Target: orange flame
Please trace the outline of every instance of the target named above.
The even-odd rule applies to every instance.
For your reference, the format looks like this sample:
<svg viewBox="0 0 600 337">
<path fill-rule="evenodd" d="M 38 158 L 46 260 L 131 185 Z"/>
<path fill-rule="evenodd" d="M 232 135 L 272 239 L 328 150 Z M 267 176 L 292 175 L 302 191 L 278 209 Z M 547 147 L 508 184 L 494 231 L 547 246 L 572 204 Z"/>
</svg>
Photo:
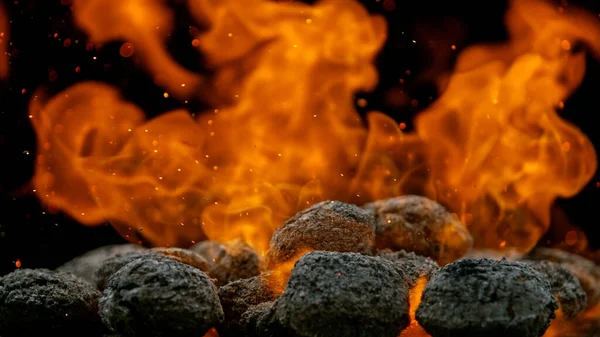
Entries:
<svg viewBox="0 0 600 337">
<path fill-rule="evenodd" d="M 421 276 L 417 281 L 415 285 L 411 289 L 409 295 L 409 311 L 410 323 L 408 327 L 404 330 L 402 332 L 399 337 L 428 337 L 430 336 L 419 324 L 416 319 L 416 312 L 421 302 L 422 294 L 427 283 L 427 277 Z"/>
<path fill-rule="evenodd" d="M 474 218 L 470 228 L 475 240 L 475 245 L 481 247 L 530 249 L 547 229 L 550 221 L 550 206 L 556 197 L 569 197 L 575 195 L 593 176 L 597 165 L 596 154 L 590 141 L 575 127 L 560 119 L 557 110 L 581 82 L 585 72 L 585 54 L 567 49 L 565 41 L 583 41 L 589 44 L 595 54 L 600 56 L 600 26 L 595 18 L 586 13 L 570 13 L 560 14 L 557 10 L 536 1 L 513 1 L 506 20 L 510 36 L 509 42 L 501 45 L 476 46 L 464 51 L 458 59 L 456 72 L 452 75 L 445 91 L 432 107 L 417 117 L 416 126 L 420 138 L 426 143 L 431 173 L 429 192 L 464 218 L 468 216 Z"/>
<path fill-rule="evenodd" d="M 74 0 L 74 19 L 95 43 L 126 39 L 158 84 L 179 97 L 209 97 L 216 108 L 194 120 L 186 111 L 172 111 L 147 122 L 142 111 L 119 97 L 117 89 L 98 83 L 80 83 L 46 102 L 32 101 L 31 115 L 38 137 L 38 159 L 33 180 L 37 195 L 46 205 L 63 210 L 83 224 L 92 225 L 108 220 L 133 241 L 140 236 L 156 245 L 186 245 L 205 236 L 220 242 L 240 238 L 264 253 L 273 230 L 296 212 L 318 201 L 335 199 L 359 204 L 407 193 L 423 193 L 444 203 L 468 224 L 478 246 L 529 249 L 549 226 L 549 206 L 557 196 L 568 197 L 578 192 L 596 170 L 596 156 L 592 145 L 579 130 L 561 120 L 555 110 L 579 84 L 585 71 L 584 53 L 573 52 L 576 40 L 586 41 L 596 53 L 600 48 L 600 28 L 586 13 L 562 14 L 538 1 L 514 1 L 507 18 L 512 40 L 500 46 L 478 46 L 464 52 L 440 99 L 416 119 L 417 133 L 406 135 L 392 119 L 378 112 L 370 112 L 366 129 L 353 105 L 353 95 L 360 90 L 371 90 L 378 82 L 373 60 L 386 38 L 386 23 L 352 0 L 324 0 L 314 5 L 260 0 L 187 0 L 188 9 L 199 24 L 209 28 L 193 38 L 192 44 L 205 56 L 211 77 L 196 75 L 177 64 L 167 53 L 163 43 L 172 27 L 172 14 L 161 0 Z"/>
</svg>

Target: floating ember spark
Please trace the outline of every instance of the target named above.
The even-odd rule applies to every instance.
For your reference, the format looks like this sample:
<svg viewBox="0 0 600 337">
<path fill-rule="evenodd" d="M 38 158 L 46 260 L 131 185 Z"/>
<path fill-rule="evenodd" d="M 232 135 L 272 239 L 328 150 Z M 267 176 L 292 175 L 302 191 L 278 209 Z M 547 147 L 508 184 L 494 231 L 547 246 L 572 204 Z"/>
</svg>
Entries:
<svg viewBox="0 0 600 337">
<path fill-rule="evenodd" d="M 259 251 L 266 252 L 272 232 L 294 213 L 326 199 L 360 204 L 410 193 L 424 195 L 439 201 L 467 225 L 477 247 L 529 251 L 549 226 L 549 206 L 556 198 L 573 196 L 588 182 L 596 168 L 596 153 L 582 132 L 559 118 L 557 109 L 580 83 L 585 71 L 585 54 L 575 47 L 578 40 L 587 43 L 596 55 L 600 54 L 600 26 L 589 15 L 572 11 L 559 14 L 552 8 L 533 0 L 513 1 L 506 19 L 511 39 L 504 44 L 476 46 L 461 52 L 456 69 L 440 99 L 416 118 L 415 133 L 406 134 L 400 125 L 380 112 L 370 112 L 365 128 L 354 106 L 356 92 L 375 88 L 378 76 L 372 62 L 386 39 L 386 24 L 381 17 L 371 15 L 354 0 L 323 0 L 314 5 L 258 0 L 186 1 L 193 18 L 208 30 L 193 32 L 192 45 L 202 52 L 213 75 L 209 78 L 187 71 L 169 56 L 163 43 L 172 28 L 172 14 L 160 0 L 74 0 L 74 19 L 95 44 L 124 39 L 135 46 L 135 55 L 171 97 L 208 97 L 216 109 L 193 118 L 184 110 L 172 111 L 148 121 L 141 110 L 120 97 L 117 89 L 104 84 L 88 82 L 75 85 L 44 103 L 32 102 L 31 112 L 38 139 L 38 155 L 33 182 L 39 198 L 50 207 L 61 209 L 85 225 L 96 225 L 108 220 L 125 236 L 137 241 L 140 236 L 154 245 L 183 245 L 206 237 L 222 242 L 240 238 Z"/>
</svg>

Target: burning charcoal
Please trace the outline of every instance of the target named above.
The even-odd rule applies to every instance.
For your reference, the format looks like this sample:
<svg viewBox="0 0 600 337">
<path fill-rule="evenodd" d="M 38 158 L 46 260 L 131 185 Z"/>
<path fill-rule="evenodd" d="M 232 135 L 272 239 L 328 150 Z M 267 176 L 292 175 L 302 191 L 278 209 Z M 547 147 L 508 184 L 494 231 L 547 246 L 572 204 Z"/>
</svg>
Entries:
<svg viewBox="0 0 600 337">
<path fill-rule="evenodd" d="M 560 307 L 566 318 L 572 318 L 587 307 L 587 296 L 580 284 L 579 280 L 567 269 L 559 264 L 547 261 L 525 261 L 531 268 L 546 276 L 550 283 L 552 292 L 556 299 L 559 301 Z"/>
<path fill-rule="evenodd" d="M 376 248 L 385 249 L 413 251 L 417 254 L 433 258 L 442 266 L 464 256 L 472 246 L 473 240 L 467 228 L 440 204 L 427 198 L 413 195 L 399 197 L 378 201 L 364 205 L 364 208 L 372 212 L 376 219 Z"/>
<path fill-rule="evenodd" d="M 282 336 L 291 337 L 295 337 L 299 336 L 295 332 L 285 328 L 280 324 L 275 315 L 275 302 L 266 302 L 251 307 L 243 314 L 241 319 L 246 329 L 244 335 L 247 337 L 278 337 Z"/>
<path fill-rule="evenodd" d="M 416 319 L 425 330 L 434 337 L 484 337 L 540 337 L 546 331 L 558 305 L 552 296 L 550 284 L 544 276 L 523 263 L 502 260 L 480 259 L 464 259 L 445 266 L 437 272 L 427 284 L 422 295 L 422 299 L 416 313 Z"/>
<path fill-rule="evenodd" d="M 101 266 L 95 272 L 93 276 L 94 283 L 98 289 L 103 290 L 106 288 L 109 278 L 126 264 L 145 256 L 152 255 L 157 255 L 164 256 L 189 265 L 204 271 L 206 271 L 208 267 L 208 262 L 201 256 L 189 250 L 178 248 L 155 248 L 151 250 L 133 251 L 115 255 L 104 260 Z"/>
<path fill-rule="evenodd" d="M 259 275 L 263 268 L 263 262 L 256 252 L 241 240 L 237 240 L 222 245 L 212 241 L 203 241 L 189 248 L 203 257 L 208 261 L 208 267 L 207 271 L 210 276 L 216 279 L 219 286 L 222 286 L 234 281 L 253 277 Z"/>
<path fill-rule="evenodd" d="M 545 260 L 558 263 L 573 273 L 578 279 L 588 298 L 588 307 L 598 304 L 600 301 L 600 266 L 596 265 L 593 261 L 587 259 L 579 255 L 557 249 L 545 248 L 536 248 L 524 258 L 528 260 Z"/>
<path fill-rule="evenodd" d="M 359 207 L 337 201 L 326 201 L 315 204 L 311 207 L 296 214 L 275 231 L 271 239 L 269 255 L 271 262 L 278 263 L 285 262 L 305 250 L 316 250 L 346 252 L 371 253 L 374 237 L 375 222 L 371 215 Z"/>
<path fill-rule="evenodd" d="M 284 329 L 288 329 L 301 336 L 328 336 L 351 337 L 357 336 L 388 337 L 396 337 L 409 324 L 408 305 L 408 291 L 404 277 L 398 273 L 391 262 L 380 258 L 353 253 L 345 253 L 318 251 L 313 251 L 302 256 L 295 265 L 284 293 L 276 301 L 275 316 Z"/>
<path fill-rule="evenodd" d="M 277 297 L 270 284 L 270 274 L 266 274 L 250 278 L 234 281 L 219 289 L 219 295 L 225 316 L 223 323 L 217 327 L 218 332 L 220 337 L 237 336 L 242 336 L 245 330 L 243 322 L 240 320 L 243 314 L 252 306 L 275 300 Z"/>
<path fill-rule="evenodd" d="M 421 256 L 411 252 L 409 253 L 403 250 L 394 252 L 388 249 L 377 252 L 377 256 L 378 256 L 393 263 L 397 270 L 399 269 L 405 277 L 409 287 L 412 288 L 420 277 L 424 276 L 429 280 L 439 268 L 438 264 L 430 258 Z"/>
<path fill-rule="evenodd" d="M 21 269 L 0 278 L 0 336 L 6 337 L 17 336 L 45 336 L 49 335 L 64 336 L 77 336 L 100 335 L 105 331 L 101 323 L 98 313 L 98 301 L 100 294 L 91 284 L 69 273 L 56 272 L 44 269 Z"/>
<path fill-rule="evenodd" d="M 58 271 L 69 272 L 89 282 L 94 283 L 93 273 L 98 269 L 99 269 L 103 262 L 108 258 L 115 255 L 135 251 L 141 251 L 146 249 L 142 246 L 131 244 L 120 244 L 118 245 L 111 245 L 98 248 L 88 252 L 67 262 L 56 269 Z"/>
<path fill-rule="evenodd" d="M 146 255 L 125 265 L 111 277 L 103 296 L 100 300 L 100 311 L 103 322 L 115 332 L 123 336 L 163 336 L 202 337 L 212 327 L 220 323 L 223 318 L 223 311 L 219 301 L 216 287 L 205 273 L 196 268 L 163 256 L 155 255 Z"/>
</svg>

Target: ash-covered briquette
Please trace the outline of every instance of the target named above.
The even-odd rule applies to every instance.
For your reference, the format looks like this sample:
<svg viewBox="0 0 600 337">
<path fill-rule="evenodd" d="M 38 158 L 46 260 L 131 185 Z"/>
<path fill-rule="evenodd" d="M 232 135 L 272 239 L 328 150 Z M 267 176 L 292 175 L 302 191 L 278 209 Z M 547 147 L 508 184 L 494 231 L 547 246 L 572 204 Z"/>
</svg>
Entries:
<svg viewBox="0 0 600 337">
<path fill-rule="evenodd" d="M 362 207 L 374 214 L 376 221 L 376 235 L 375 244 L 377 249 L 384 249 L 412 251 L 420 255 L 430 257 L 442 265 L 452 262 L 465 255 L 473 245 L 473 239 L 466 227 L 440 204 L 425 197 L 414 195 L 408 195 L 389 199 L 376 201 Z"/>
<path fill-rule="evenodd" d="M 275 231 L 270 242 L 269 258 L 271 263 L 279 263 L 284 262 L 307 250 L 315 250 L 344 252 L 371 253 L 374 240 L 375 221 L 371 214 L 356 206 L 336 201 L 325 201 L 316 204 L 296 214 Z"/>
<path fill-rule="evenodd" d="M 209 275 L 217 280 L 219 287 L 234 281 L 253 277 L 259 275 L 264 268 L 264 264 L 261 258 L 254 250 L 241 240 L 235 240 L 225 244 L 220 244 L 213 241 L 203 241 L 189 248 L 203 257 L 208 261 L 208 269 L 205 269 Z"/>
<path fill-rule="evenodd" d="M 199 254 L 188 249 L 178 248 L 174 248 L 158 247 L 150 250 L 150 252 L 157 253 L 173 259 L 177 261 L 191 266 L 206 272 L 210 269 L 210 264 L 204 257 Z"/>
<path fill-rule="evenodd" d="M 552 295 L 549 282 L 543 275 L 523 263 L 504 260 L 478 259 L 463 259 L 447 265 L 438 271 L 427 284 L 423 292 L 421 302 L 416 312 L 416 320 L 432 337 L 537 337 L 542 336 L 555 316 L 554 311 L 559 307 Z"/>
<path fill-rule="evenodd" d="M 600 266 L 596 265 L 596 263 L 582 256 L 561 250 L 557 249 L 538 247 L 531 251 L 525 258 L 527 260 L 537 260 L 535 261 L 545 260 L 558 263 L 573 273 L 578 279 L 588 298 L 588 307 L 590 307 L 600 303 Z"/>
<path fill-rule="evenodd" d="M 242 315 L 252 306 L 267 302 L 274 301 L 277 296 L 270 282 L 270 274 L 266 274 L 257 276 L 251 278 L 238 280 L 230 283 L 224 286 L 219 289 L 219 298 L 224 311 L 224 322 L 216 327 L 220 337 L 232 337 L 243 336 L 246 330 L 245 324 L 241 319 Z"/>
<path fill-rule="evenodd" d="M 98 289 L 103 290 L 107 287 L 108 281 L 111 276 L 128 263 L 143 257 L 151 255 L 157 255 L 169 258 L 189 265 L 204 271 L 208 269 L 209 264 L 203 257 L 196 253 L 189 250 L 178 248 L 153 248 L 155 249 L 147 250 L 131 251 L 114 255 L 104 260 L 98 269 L 97 268 L 93 275 L 93 282 Z"/>
<path fill-rule="evenodd" d="M 297 261 L 289 279 L 284 293 L 275 302 L 275 317 L 284 329 L 292 331 L 299 336 L 314 337 L 336 336 L 341 337 L 397 337 L 409 323 L 408 306 L 408 291 L 404 276 L 400 275 L 392 263 L 384 259 L 353 253 L 346 253 L 319 251 L 314 251 L 304 255 Z"/>
<path fill-rule="evenodd" d="M 108 258 L 117 254 L 121 254 L 129 252 L 146 250 L 143 246 L 132 244 L 119 244 L 115 245 L 110 245 L 97 248 L 71 260 L 55 269 L 62 272 L 69 272 L 89 282 L 94 283 L 93 273 L 100 268 L 101 264 Z"/>
<path fill-rule="evenodd" d="M 547 278 L 550 283 L 551 289 L 554 296 L 559 301 L 560 307 L 566 318 L 573 318 L 587 307 L 587 295 L 581 286 L 579 280 L 567 269 L 559 264 L 548 261 L 523 261 L 533 269 L 543 274 Z"/>
<path fill-rule="evenodd" d="M 146 255 L 128 263 L 111 277 L 100 301 L 100 312 L 103 322 L 116 333 L 123 337 L 136 336 L 202 337 L 208 330 L 221 322 L 223 318 L 223 311 L 219 301 L 216 287 L 205 273 L 194 267 L 160 255 Z"/>
<path fill-rule="evenodd" d="M 420 277 L 425 277 L 429 280 L 433 275 L 433 274 L 439 270 L 439 265 L 433 260 L 427 257 L 421 256 L 411 252 L 407 252 L 403 250 L 397 251 L 392 251 L 388 249 L 377 252 L 377 256 L 378 256 L 393 263 L 395 268 L 403 273 L 409 287 L 412 288 L 416 283 Z"/>
<path fill-rule="evenodd" d="M 284 328 L 276 317 L 275 302 L 266 302 L 253 306 L 249 307 L 247 311 L 242 315 L 241 319 L 242 323 L 245 327 L 244 337 L 279 337 L 283 336 L 288 337 L 300 337 L 293 330 Z"/>
<path fill-rule="evenodd" d="M 95 336 L 102 335 L 106 330 L 101 323 L 98 313 L 98 301 L 100 294 L 91 284 L 71 274 L 41 269 L 20 269 L 0 278 L 0 336 L 4 337 L 21 336 Z"/>
</svg>

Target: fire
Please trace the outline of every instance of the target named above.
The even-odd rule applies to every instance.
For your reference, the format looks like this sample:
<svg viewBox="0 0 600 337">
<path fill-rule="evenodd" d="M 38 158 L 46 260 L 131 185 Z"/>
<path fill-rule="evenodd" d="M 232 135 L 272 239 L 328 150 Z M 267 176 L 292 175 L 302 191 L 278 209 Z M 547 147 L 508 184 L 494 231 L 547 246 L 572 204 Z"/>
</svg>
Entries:
<svg viewBox="0 0 600 337">
<path fill-rule="evenodd" d="M 514 1 L 506 19 L 511 40 L 504 44 L 476 46 L 464 51 L 458 59 L 456 72 L 452 75 L 443 94 L 432 107 L 418 116 L 416 122 L 417 134 L 428 146 L 428 156 L 432 175 L 428 192 L 458 213 L 462 218 L 473 217 L 469 227 L 478 246 L 516 248 L 525 251 L 530 249 L 547 229 L 550 221 L 550 207 L 555 198 L 573 196 L 587 183 L 596 170 L 597 162 L 593 146 L 580 130 L 560 119 L 557 110 L 582 81 L 585 71 L 585 53 L 571 50 L 571 45 L 579 41 L 587 43 L 596 55 L 600 47 L 600 27 L 594 18 L 585 13 L 559 13 L 556 9 L 534 1 Z"/>
<path fill-rule="evenodd" d="M 117 88 L 89 81 L 72 87 L 46 101 L 32 101 L 30 114 L 38 137 L 38 156 L 33 181 L 38 197 L 49 207 L 64 211 L 86 226 L 109 221 L 130 240 L 144 239 L 154 245 L 186 245 L 206 237 L 220 242 L 241 238 L 263 253 L 275 228 L 296 212 L 316 202 L 329 199 L 362 204 L 373 200 L 409 193 L 428 195 L 446 205 L 467 224 L 478 246 L 526 251 L 534 245 L 549 225 L 549 209 L 555 198 L 573 196 L 587 183 L 596 169 L 596 151 L 582 132 L 559 117 L 557 110 L 581 82 L 585 71 L 585 54 L 576 48 L 578 40 L 586 43 L 598 56 L 600 28 L 587 13 L 563 12 L 534 0 L 513 1 L 506 20 L 511 40 L 499 45 L 480 45 L 464 51 L 438 100 L 416 118 L 416 132 L 407 135 L 397 123 L 379 111 L 368 114 L 366 128 L 354 106 L 355 92 L 374 89 L 378 79 L 373 61 L 386 39 L 386 21 L 369 13 L 354 0 L 322 0 L 314 5 L 260 0 L 186 0 L 188 10 L 203 29 L 189 42 L 204 55 L 210 75 L 198 75 L 182 67 L 168 55 L 164 42 L 173 28 L 173 14 L 164 0 L 75 0 L 72 8 L 76 22 L 96 44 L 119 40 L 127 42 L 126 52 L 139 59 L 158 85 L 174 97 L 206 100 L 215 107 L 194 117 L 180 109 L 147 121 L 144 112 L 121 97 Z"/>
<path fill-rule="evenodd" d="M 416 319 L 416 313 L 417 309 L 421 302 L 422 294 L 427 283 L 427 277 L 421 276 L 417 281 L 417 282 L 411 289 L 409 295 L 409 309 L 410 325 L 403 331 L 399 337 L 426 337 L 430 336 L 419 324 Z"/>
</svg>

